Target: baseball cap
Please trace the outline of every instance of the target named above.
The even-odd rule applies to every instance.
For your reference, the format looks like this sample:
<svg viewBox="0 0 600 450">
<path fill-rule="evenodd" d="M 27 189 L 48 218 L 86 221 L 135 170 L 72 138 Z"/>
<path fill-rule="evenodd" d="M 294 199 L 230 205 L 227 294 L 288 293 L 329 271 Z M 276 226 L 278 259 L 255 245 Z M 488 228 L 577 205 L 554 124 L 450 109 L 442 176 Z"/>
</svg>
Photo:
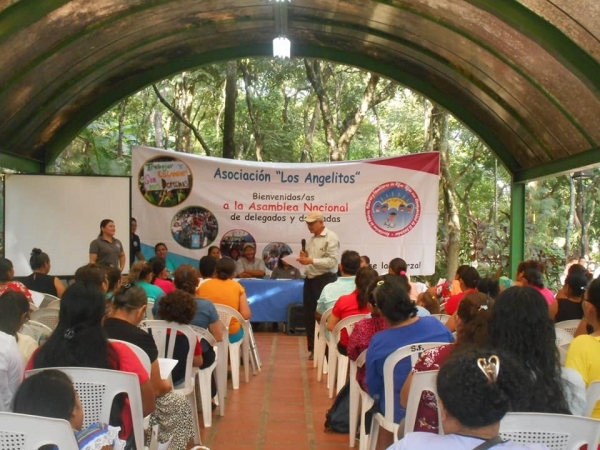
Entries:
<svg viewBox="0 0 600 450">
<path fill-rule="evenodd" d="M 321 221 L 324 219 L 322 213 L 316 210 L 312 210 L 305 218 L 305 222 L 312 223 L 312 222 Z"/>
<path fill-rule="evenodd" d="M 245 243 L 243 246 L 242 250 L 244 250 L 248 247 L 251 247 L 255 249 L 256 248 L 254 244 L 252 243 Z"/>
</svg>

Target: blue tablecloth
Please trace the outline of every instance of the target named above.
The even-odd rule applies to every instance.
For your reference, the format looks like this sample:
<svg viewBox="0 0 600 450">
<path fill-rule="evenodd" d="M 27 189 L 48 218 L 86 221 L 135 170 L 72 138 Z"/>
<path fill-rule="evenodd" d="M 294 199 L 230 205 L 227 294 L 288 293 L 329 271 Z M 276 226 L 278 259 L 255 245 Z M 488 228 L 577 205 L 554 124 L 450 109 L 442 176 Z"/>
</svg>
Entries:
<svg viewBox="0 0 600 450">
<path fill-rule="evenodd" d="M 238 279 L 238 281 L 244 286 L 248 299 L 252 313 L 251 322 L 286 322 L 287 318 L 287 310 L 289 305 L 296 303 L 302 304 L 303 300 L 303 280 Z"/>
</svg>

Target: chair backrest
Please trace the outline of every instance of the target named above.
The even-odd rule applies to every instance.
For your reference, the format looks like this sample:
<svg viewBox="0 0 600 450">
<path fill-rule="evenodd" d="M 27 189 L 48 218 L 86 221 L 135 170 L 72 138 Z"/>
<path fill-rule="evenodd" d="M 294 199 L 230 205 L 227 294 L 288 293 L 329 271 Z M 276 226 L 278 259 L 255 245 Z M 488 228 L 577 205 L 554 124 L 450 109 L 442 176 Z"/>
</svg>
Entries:
<svg viewBox="0 0 600 450">
<path fill-rule="evenodd" d="M 44 445 L 53 445 L 57 446 L 59 450 L 77 450 L 79 448 L 70 424 L 67 420 L 4 412 L 0 412 L 0 449 L 23 450 L 37 449 Z"/>
<path fill-rule="evenodd" d="M 573 335 L 579 325 L 579 323 L 582 321 L 578 319 L 574 320 L 568 320 L 559 322 L 555 324 L 555 328 L 559 328 L 567 331 Z"/>
<path fill-rule="evenodd" d="M 147 353 L 143 349 L 136 345 L 130 342 L 116 339 L 109 339 L 110 342 L 118 342 L 128 346 L 136 355 L 147 372 L 149 376 L 151 372 L 151 362 L 149 357 Z"/>
<path fill-rule="evenodd" d="M 204 328 L 194 325 L 190 325 L 190 328 L 195 332 L 197 337 L 200 341 L 203 340 L 207 341 L 209 345 L 213 347 L 217 345 L 217 342 L 215 338 L 210 331 Z"/>
<path fill-rule="evenodd" d="M 346 329 L 348 334 L 350 336 L 356 323 L 364 318 L 366 316 L 363 314 L 358 314 L 356 315 L 352 315 L 345 318 L 341 320 L 337 323 L 332 331 L 332 335 L 333 341 L 336 345 L 339 342 L 342 329 Z"/>
<path fill-rule="evenodd" d="M 59 310 L 54 308 L 42 308 L 41 310 L 30 312 L 30 319 L 43 324 L 54 330 L 58 324 L 59 316 Z"/>
<path fill-rule="evenodd" d="M 188 354 L 186 359 L 185 384 L 186 389 L 191 387 L 193 382 L 192 374 L 193 372 L 193 360 L 196 341 L 196 334 L 192 328 L 188 325 L 182 325 L 177 323 L 160 320 L 144 320 L 139 327 L 151 333 L 158 349 L 158 356 L 162 358 L 168 358 L 173 359 L 176 337 L 178 332 L 182 334 L 187 338 L 189 347 Z"/>
<path fill-rule="evenodd" d="M 45 294 L 42 293 L 37 291 L 29 290 L 30 293 L 32 298 L 33 303 L 38 309 L 44 307 L 44 298 Z"/>
<path fill-rule="evenodd" d="M 451 316 L 447 314 L 431 314 L 431 316 L 436 318 L 439 320 L 444 324 L 448 321 Z"/>
<path fill-rule="evenodd" d="M 146 316 L 145 318 L 148 320 L 154 320 L 155 318 L 152 310 L 153 310 L 155 299 L 148 297 L 147 300 L 147 305 L 145 314 Z"/>
<path fill-rule="evenodd" d="M 229 329 L 229 325 L 232 318 L 236 318 L 243 328 L 247 324 L 247 320 L 243 318 L 240 312 L 233 308 L 229 306 L 220 304 L 214 304 L 215 307 L 219 315 L 221 321 L 227 329 Z"/>
<path fill-rule="evenodd" d="M 52 301 L 45 307 L 47 308 L 51 308 L 60 309 L 60 299 L 57 299 Z"/>
<path fill-rule="evenodd" d="M 438 371 L 434 370 L 432 371 L 418 372 L 413 374 L 407 403 L 404 430 L 404 434 L 414 431 L 415 422 L 417 418 L 417 412 L 424 391 L 430 392 L 435 396 L 437 402 L 437 390 L 436 383 Z M 438 434 L 443 434 L 440 409 L 438 407 L 438 424 L 439 430 Z"/>
<path fill-rule="evenodd" d="M 32 320 L 30 320 L 24 324 L 20 332 L 33 338 L 40 346 L 45 343 L 45 342 L 52 333 L 53 331 L 51 328 L 39 322 Z"/>
<path fill-rule="evenodd" d="M 319 328 L 320 330 L 321 336 L 327 336 L 327 328 L 326 324 L 328 320 L 332 313 L 333 307 L 332 307 L 323 312 L 321 316 L 321 320 L 319 324 Z"/>
<path fill-rule="evenodd" d="M 594 381 L 589 384 L 587 388 L 586 399 L 586 410 L 584 414 L 587 417 L 591 417 L 593 411 L 596 403 L 600 401 L 600 381 Z"/>
<path fill-rule="evenodd" d="M 596 448 L 600 435 L 600 421 L 585 417 L 556 414 L 534 413 L 509 413 L 501 420 L 499 434 L 504 438 L 522 444 L 529 444 L 533 443 L 544 444 L 551 450 L 578 450 L 582 445 L 587 444 L 589 449 Z"/>
<path fill-rule="evenodd" d="M 394 387 L 394 370 L 399 361 L 407 357 L 411 357 L 411 365 L 415 364 L 421 352 L 430 348 L 438 347 L 442 345 L 447 345 L 447 342 L 428 342 L 426 343 L 416 343 L 404 346 L 399 348 L 390 354 L 385 360 L 383 369 L 384 379 L 385 413 L 385 420 L 390 423 L 394 423 L 394 407 L 395 403 L 394 398 L 395 394 Z"/>
<path fill-rule="evenodd" d="M 59 301 L 60 303 L 60 299 L 54 295 L 42 293 L 43 299 L 38 307 L 43 308 L 47 307 L 50 305 L 54 302 Z"/>
<path fill-rule="evenodd" d="M 126 393 L 129 399 L 135 439 L 137 448 L 142 450 L 144 446 L 143 429 L 143 413 L 140 384 L 135 374 L 113 370 L 93 368 L 71 367 L 53 367 L 67 374 L 72 380 L 83 407 L 84 413 L 84 428 L 96 422 L 109 423 L 111 407 L 115 396 L 122 393 Z M 27 370 L 26 377 L 42 371 L 46 369 Z"/>
<path fill-rule="evenodd" d="M 560 347 L 564 345 L 565 344 L 569 344 L 574 338 L 572 333 L 563 328 L 555 327 L 556 339 L 556 345 Z"/>
<path fill-rule="evenodd" d="M 564 367 L 566 362 L 567 352 L 567 350 L 562 347 L 558 347 L 560 363 L 561 367 Z"/>
</svg>

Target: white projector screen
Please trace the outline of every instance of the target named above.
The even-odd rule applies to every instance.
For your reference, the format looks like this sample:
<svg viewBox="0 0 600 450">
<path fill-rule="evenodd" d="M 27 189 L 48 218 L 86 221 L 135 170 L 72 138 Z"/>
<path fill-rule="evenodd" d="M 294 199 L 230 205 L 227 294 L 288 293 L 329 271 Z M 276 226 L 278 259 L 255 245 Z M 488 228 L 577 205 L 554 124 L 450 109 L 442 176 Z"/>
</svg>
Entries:
<svg viewBox="0 0 600 450">
<path fill-rule="evenodd" d="M 117 231 L 115 237 L 122 242 L 127 258 L 124 273 L 128 273 L 129 263 L 130 217 L 131 177 L 72 176 L 56 175 L 34 175 L 16 174 L 5 176 L 5 257 L 13 262 L 16 277 L 27 276 L 32 272 L 29 263 L 32 248 L 39 248 L 49 255 L 51 263 L 51 274 L 59 277 L 72 276 L 77 268 L 89 262 L 89 243 L 99 235 L 100 223 L 104 218 L 114 220 Z"/>
</svg>

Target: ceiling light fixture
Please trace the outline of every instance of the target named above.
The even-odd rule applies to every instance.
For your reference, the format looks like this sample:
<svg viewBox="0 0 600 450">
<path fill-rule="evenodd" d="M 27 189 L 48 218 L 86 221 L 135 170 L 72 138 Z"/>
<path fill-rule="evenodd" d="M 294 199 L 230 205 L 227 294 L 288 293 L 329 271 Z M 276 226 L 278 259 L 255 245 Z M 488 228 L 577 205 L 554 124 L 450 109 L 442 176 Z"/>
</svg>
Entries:
<svg viewBox="0 0 600 450">
<path fill-rule="evenodd" d="M 281 58 L 290 58 L 291 43 L 288 37 L 288 5 L 291 0 L 271 0 L 274 4 L 275 32 L 277 37 L 273 41 L 273 56 Z"/>
</svg>

